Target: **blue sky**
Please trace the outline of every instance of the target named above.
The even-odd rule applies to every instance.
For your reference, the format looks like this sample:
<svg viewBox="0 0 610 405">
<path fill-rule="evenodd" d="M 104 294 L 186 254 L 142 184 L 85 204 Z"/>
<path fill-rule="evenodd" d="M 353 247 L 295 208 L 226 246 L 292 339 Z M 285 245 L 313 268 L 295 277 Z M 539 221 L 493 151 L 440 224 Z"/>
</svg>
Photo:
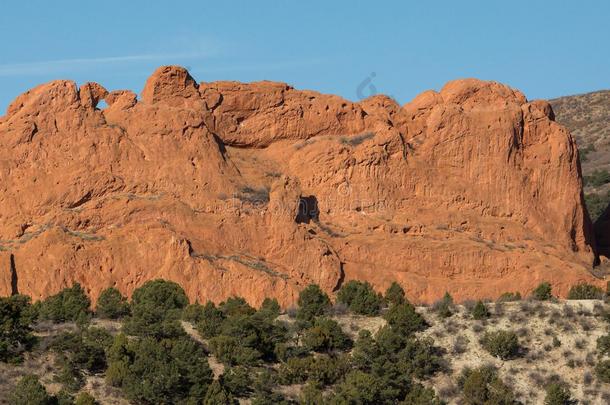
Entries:
<svg viewBox="0 0 610 405">
<path fill-rule="evenodd" d="M 522 90 L 530 98 L 546 98 L 610 88 L 610 2 L 606 1 L 411 1 L 218 1 L 95 1 L 5 1 L 0 14 L 0 116 L 17 95 L 38 84 L 55 79 L 71 79 L 77 82 L 96 81 L 110 90 L 127 88 L 139 92 L 150 73 L 161 64 L 178 64 L 187 67 L 198 81 L 230 80 L 253 81 L 266 79 L 287 82 L 299 88 L 339 94 L 354 101 L 375 92 L 387 93 L 403 104 L 425 89 L 438 89 L 449 80 L 466 77 L 500 81 Z"/>
</svg>

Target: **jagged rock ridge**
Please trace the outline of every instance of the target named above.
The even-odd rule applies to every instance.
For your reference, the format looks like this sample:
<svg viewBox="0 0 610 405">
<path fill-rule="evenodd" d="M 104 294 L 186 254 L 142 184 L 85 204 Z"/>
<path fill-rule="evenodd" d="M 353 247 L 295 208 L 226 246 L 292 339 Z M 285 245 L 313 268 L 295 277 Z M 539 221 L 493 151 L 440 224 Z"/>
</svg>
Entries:
<svg viewBox="0 0 610 405">
<path fill-rule="evenodd" d="M 9 294 L 16 278 L 18 291 L 40 299 L 78 280 L 95 299 L 102 289 L 114 285 L 127 294 L 147 280 L 161 277 L 180 282 L 192 299 L 218 301 L 237 294 L 258 305 L 267 296 L 276 296 L 283 305 L 293 305 L 300 289 L 313 281 L 330 293 L 348 279 L 366 279 L 381 291 L 395 280 L 402 284 L 412 300 L 429 302 L 449 291 L 458 299 L 495 297 L 508 290 L 526 293 L 541 280 L 549 280 L 562 295 L 576 281 L 603 283 L 590 274 L 596 245 L 583 202 L 578 152 L 569 132 L 554 121 L 551 106 L 545 101 L 528 102 L 523 94 L 498 83 L 467 79 L 448 83 L 440 92 L 427 91 L 402 107 L 386 96 L 375 96 L 356 104 L 336 96 L 297 90 L 283 83 L 196 82 L 183 67 L 161 67 L 148 79 L 140 101 L 132 91 L 108 91 L 98 84 L 57 81 L 41 85 L 16 98 L 0 121 L 0 258 L 0 293 Z M 9 256 L 14 255 L 15 278 L 9 270 Z M 103 98 L 108 106 L 102 110 L 95 107 Z"/>
</svg>

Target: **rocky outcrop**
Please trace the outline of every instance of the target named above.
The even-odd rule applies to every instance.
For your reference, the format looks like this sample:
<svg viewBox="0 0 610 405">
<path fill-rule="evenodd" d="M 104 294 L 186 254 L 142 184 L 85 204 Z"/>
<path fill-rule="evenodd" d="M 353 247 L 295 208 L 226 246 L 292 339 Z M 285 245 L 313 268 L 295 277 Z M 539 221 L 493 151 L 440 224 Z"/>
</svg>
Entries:
<svg viewBox="0 0 610 405">
<path fill-rule="evenodd" d="M 9 260 L 13 254 L 18 291 L 41 299 L 78 280 L 96 299 L 102 289 L 112 285 L 129 294 L 146 280 L 162 277 L 179 282 L 192 299 L 219 301 L 238 294 L 257 305 L 267 296 L 276 296 L 283 305 L 292 305 L 303 286 L 314 282 L 330 293 L 348 279 L 366 279 L 381 291 L 395 280 L 402 284 L 412 301 L 431 302 L 448 291 L 458 298 L 493 298 L 508 290 L 526 293 L 543 280 L 551 281 L 560 295 L 578 281 L 604 283 L 591 275 L 595 241 L 583 203 L 578 154 L 570 133 L 553 121 L 552 108 L 544 101 L 528 102 L 522 94 L 501 84 L 470 79 L 448 83 L 440 92 L 427 91 L 402 107 L 383 95 L 354 103 L 335 96 L 297 90 L 286 84 L 267 82 L 245 84 L 233 82 L 198 83 L 182 68 L 170 66 L 158 69 L 147 81 L 140 101 L 130 90 L 108 91 L 95 82 L 78 87 L 71 81 L 56 81 L 38 87 L 16 98 L 0 122 L 0 270 L 0 293 L 9 295 L 14 283 Z M 95 108 L 102 98 L 109 107 Z"/>
</svg>

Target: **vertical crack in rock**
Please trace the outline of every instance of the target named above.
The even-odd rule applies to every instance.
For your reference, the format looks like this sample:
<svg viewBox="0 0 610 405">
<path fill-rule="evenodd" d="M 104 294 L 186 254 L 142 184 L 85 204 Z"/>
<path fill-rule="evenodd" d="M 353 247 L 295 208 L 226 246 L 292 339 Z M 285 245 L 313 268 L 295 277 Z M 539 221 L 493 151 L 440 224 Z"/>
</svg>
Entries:
<svg viewBox="0 0 610 405">
<path fill-rule="evenodd" d="M 14 254 L 10 254 L 10 262 L 11 284 L 11 295 L 17 295 L 19 294 L 18 287 L 18 277 L 16 269 Z"/>
<path fill-rule="evenodd" d="M 342 286 L 345 279 L 344 264 L 343 262 L 340 262 L 339 267 L 339 278 L 336 285 L 333 289 L 332 291 L 335 292 L 339 291 Z"/>
<path fill-rule="evenodd" d="M 399 135 L 402 147 L 402 152 L 403 160 L 407 161 L 407 151 L 406 142 L 402 133 L 399 133 Z"/>
</svg>

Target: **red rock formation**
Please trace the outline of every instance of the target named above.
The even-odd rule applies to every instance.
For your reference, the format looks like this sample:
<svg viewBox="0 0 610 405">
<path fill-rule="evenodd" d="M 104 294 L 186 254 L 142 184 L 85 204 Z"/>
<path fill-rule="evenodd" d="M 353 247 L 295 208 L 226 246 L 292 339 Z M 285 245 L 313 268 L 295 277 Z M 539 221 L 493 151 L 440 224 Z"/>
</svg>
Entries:
<svg viewBox="0 0 610 405">
<path fill-rule="evenodd" d="M 290 306 L 304 286 L 315 281 L 330 293 L 347 279 L 365 279 L 382 291 L 395 279 L 402 284 L 412 300 L 431 302 L 449 290 L 457 299 L 495 297 L 506 291 L 528 292 L 541 281 L 549 280 L 561 295 L 579 280 L 603 284 L 589 273 L 594 259 L 592 229 L 584 210 L 577 150 L 570 134 L 553 120 L 551 107 L 544 101 L 528 102 L 522 94 L 501 84 L 470 79 L 448 83 L 440 92 L 427 91 L 403 107 L 381 95 L 357 103 L 272 82 L 246 84 L 233 82 L 198 83 L 180 67 L 161 67 L 148 79 L 140 102 L 131 91 L 108 91 L 93 82 L 79 88 L 71 81 L 54 81 L 19 96 L 0 120 L 0 271 L 0 294 L 11 293 L 10 254 L 14 254 L 18 290 L 40 299 L 78 281 L 96 298 L 102 289 L 112 285 L 129 294 L 146 280 L 162 277 L 179 282 L 193 299 L 218 301 L 239 294 L 256 305 L 269 295 Z M 101 111 L 95 107 L 103 97 L 109 106 Z M 309 208 L 296 220 L 300 202 Z"/>
</svg>

